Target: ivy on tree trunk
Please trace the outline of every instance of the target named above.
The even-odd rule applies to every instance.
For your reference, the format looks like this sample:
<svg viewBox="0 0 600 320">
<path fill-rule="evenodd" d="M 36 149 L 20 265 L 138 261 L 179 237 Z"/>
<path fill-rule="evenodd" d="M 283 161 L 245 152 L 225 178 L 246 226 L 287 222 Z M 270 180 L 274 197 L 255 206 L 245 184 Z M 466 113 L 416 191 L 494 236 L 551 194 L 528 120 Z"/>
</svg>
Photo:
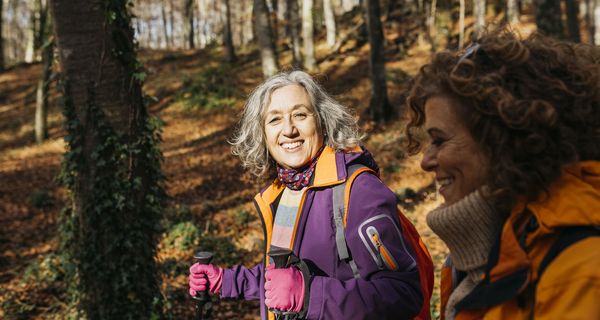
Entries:
<svg viewBox="0 0 600 320">
<path fill-rule="evenodd" d="M 158 146 L 160 139 L 160 121 L 149 117 L 143 101 L 141 88 L 144 75 L 141 64 L 136 58 L 127 0 L 91 0 L 85 1 L 51 0 L 51 8 L 62 71 L 61 80 L 63 94 L 67 151 L 64 157 L 60 179 L 69 190 L 72 202 L 64 211 L 61 224 L 62 249 L 74 266 L 75 274 L 71 274 L 71 281 L 74 285 L 73 298 L 87 319 L 142 319 L 161 318 L 162 301 L 155 259 L 159 230 L 159 221 L 166 196 L 164 190 L 164 179 L 160 166 L 162 156 Z"/>
</svg>

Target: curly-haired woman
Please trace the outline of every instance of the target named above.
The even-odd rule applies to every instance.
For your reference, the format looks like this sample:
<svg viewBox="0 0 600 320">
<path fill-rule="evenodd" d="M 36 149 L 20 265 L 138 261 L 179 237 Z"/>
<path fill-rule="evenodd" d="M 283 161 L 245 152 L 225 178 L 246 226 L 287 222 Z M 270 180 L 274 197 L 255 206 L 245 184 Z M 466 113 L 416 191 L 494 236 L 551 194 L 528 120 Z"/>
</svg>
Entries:
<svg viewBox="0 0 600 320">
<path fill-rule="evenodd" d="M 265 234 L 265 251 L 269 253 L 282 249 L 290 249 L 298 260 L 284 268 L 273 269 L 274 262 L 267 259 L 253 268 L 238 265 L 225 269 L 212 265 L 194 264 L 190 269 L 189 283 L 191 296 L 209 287 L 211 293 L 227 298 L 261 300 L 261 318 L 266 320 L 273 309 L 285 312 L 281 319 L 406 319 L 414 317 L 421 310 L 427 319 L 429 295 L 422 293 L 419 260 L 415 249 L 401 230 L 409 226 L 401 223 L 397 214 L 395 195 L 379 180 L 376 174 L 358 174 L 367 171 L 375 173 L 378 167 L 369 152 L 360 147 L 360 134 L 355 119 L 346 108 L 333 99 L 305 72 L 295 71 L 275 75 L 257 87 L 248 99 L 236 134 L 232 142 L 234 153 L 240 157 L 243 164 L 258 176 L 276 171 L 277 179 L 255 196 L 255 203 L 263 222 Z M 346 216 L 342 217 L 344 210 L 340 205 L 344 198 L 346 193 Z M 431 272 L 423 277 L 433 277 Z"/>
<path fill-rule="evenodd" d="M 411 152 L 421 150 L 417 129 L 425 129 L 432 142 L 425 147 L 421 165 L 424 170 L 434 172 L 439 192 L 446 202 L 428 214 L 427 221 L 432 230 L 447 244 L 451 254 L 442 271 L 442 313 L 446 319 L 600 319 L 600 236 L 600 69 L 600 51 L 592 46 L 569 44 L 535 34 L 524 40 L 505 30 L 484 35 L 464 52 L 457 54 L 446 52 L 436 54 L 431 63 L 422 67 L 411 90 L 408 101 L 411 113 L 407 130 Z"/>
</svg>

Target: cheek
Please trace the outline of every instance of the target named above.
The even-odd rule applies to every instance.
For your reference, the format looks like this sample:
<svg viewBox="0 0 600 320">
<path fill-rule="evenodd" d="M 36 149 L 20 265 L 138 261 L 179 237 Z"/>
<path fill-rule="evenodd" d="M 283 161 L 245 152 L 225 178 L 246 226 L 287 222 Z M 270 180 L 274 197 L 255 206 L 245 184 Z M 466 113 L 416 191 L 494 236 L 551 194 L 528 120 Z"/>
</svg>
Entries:
<svg viewBox="0 0 600 320">
<path fill-rule="evenodd" d="M 276 131 L 274 127 L 272 126 L 266 126 L 264 130 L 265 136 L 267 140 L 267 141 L 271 141 L 276 138 Z"/>
<path fill-rule="evenodd" d="M 437 160 L 440 167 L 448 173 L 453 174 L 457 178 L 461 178 L 466 179 L 468 183 L 475 172 L 480 170 L 473 156 L 473 154 L 466 148 L 456 145 L 449 145 L 444 148 L 441 148 L 437 154 Z"/>
<path fill-rule="evenodd" d="M 448 147 L 444 147 L 446 148 L 439 148 L 435 154 L 435 158 L 437 161 L 439 166 L 444 169 L 449 170 L 455 168 L 456 168 L 457 164 L 456 163 L 456 159 L 461 155 L 459 155 L 455 152 L 454 148 Z"/>
<path fill-rule="evenodd" d="M 269 150 L 273 148 L 277 143 L 277 135 L 272 128 L 270 129 L 266 129 L 265 132 L 265 138 L 267 146 L 267 147 Z"/>
</svg>

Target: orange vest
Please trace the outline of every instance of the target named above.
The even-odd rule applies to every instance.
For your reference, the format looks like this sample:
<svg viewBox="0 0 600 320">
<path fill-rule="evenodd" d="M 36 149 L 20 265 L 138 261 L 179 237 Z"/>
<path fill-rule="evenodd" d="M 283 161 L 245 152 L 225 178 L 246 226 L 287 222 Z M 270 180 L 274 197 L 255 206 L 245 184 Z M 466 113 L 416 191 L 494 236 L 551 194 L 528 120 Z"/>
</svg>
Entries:
<svg viewBox="0 0 600 320">
<path fill-rule="evenodd" d="M 570 227 L 600 227 L 600 161 L 586 161 L 564 167 L 560 179 L 549 188 L 549 196 L 542 195 L 539 201 L 526 204 L 520 203 L 514 208 L 504 224 L 499 242 L 491 252 L 485 278 L 468 296 L 457 304 L 456 320 L 483 319 L 600 319 L 600 237 L 596 236 L 588 237 L 576 242 L 565 249 L 550 263 L 540 279 L 538 273 L 543 260 L 559 235 L 560 230 Z M 447 265 L 442 268 L 441 294 L 442 318 L 444 314 L 446 304 L 454 286 L 452 278 L 453 274 L 451 267 Z"/>
</svg>

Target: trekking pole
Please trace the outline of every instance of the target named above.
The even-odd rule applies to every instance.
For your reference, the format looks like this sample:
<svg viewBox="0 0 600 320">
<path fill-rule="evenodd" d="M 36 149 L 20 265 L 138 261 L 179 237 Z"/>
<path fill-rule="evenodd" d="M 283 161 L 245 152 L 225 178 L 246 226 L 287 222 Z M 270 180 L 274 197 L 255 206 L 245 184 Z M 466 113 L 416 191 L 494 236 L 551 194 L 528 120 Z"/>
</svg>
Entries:
<svg viewBox="0 0 600 320">
<path fill-rule="evenodd" d="M 192 298 L 196 300 L 195 308 L 196 314 L 195 320 L 209 319 L 211 314 L 212 305 L 210 297 L 208 292 L 210 284 L 207 282 L 207 287 L 205 291 L 197 292 L 195 297 Z M 213 253 L 204 251 L 198 251 L 193 255 L 197 263 L 202 264 L 209 264 L 213 257 Z M 205 307 L 206 305 L 206 314 L 203 313 Z"/>
<path fill-rule="evenodd" d="M 275 265 L 275 269 L 286 268 L 289 258 L 292 254 L 292 251 L 290 249 L 275 247 L 267 254 L 273 261 Z M 285 315 L 283 311 L 275 309 L 270 310 L 275 314 L 275 320 L 284 319 Z"/>
</svg>

